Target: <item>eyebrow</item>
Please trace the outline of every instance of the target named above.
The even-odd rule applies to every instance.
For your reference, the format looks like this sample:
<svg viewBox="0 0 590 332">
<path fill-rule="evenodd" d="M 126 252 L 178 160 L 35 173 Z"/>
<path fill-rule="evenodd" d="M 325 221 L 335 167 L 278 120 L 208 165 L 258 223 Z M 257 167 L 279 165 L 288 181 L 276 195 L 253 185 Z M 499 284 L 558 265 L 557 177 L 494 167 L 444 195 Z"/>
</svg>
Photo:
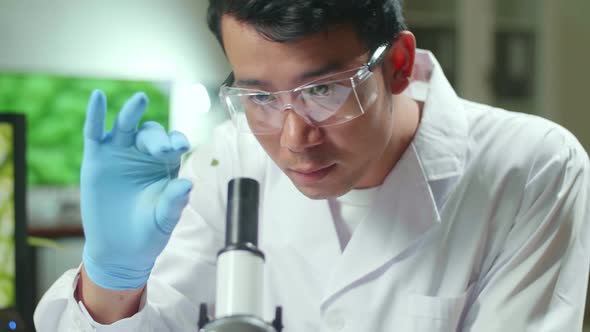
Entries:
<svg viewBox="0 0 590 332">
<path fill-rule="evenodd" d="M 304 72 L 297 81 L 300 82 L 327 75 L 331 73 L 336 72 L 343 69 L 342 63 L 332 62 L 322 67 Z M 270 82 L 256 79 L 239 79 L 241 80 L 236 80 L 235 84 L 239 86 L 252 87 L 268 87 L 272 85 Z"/>
<path fill-rule="evenodd" d="M 344 66 L 340 63 L 334 62 L 333 63 L 329 63 L 329 64 L 317 69 L 308 71 L 303 74 L 300 78 L 300 81 L 319 77 L 320 76 L 324 76 L 334 72 L 342 70 Z"/>
</svg>

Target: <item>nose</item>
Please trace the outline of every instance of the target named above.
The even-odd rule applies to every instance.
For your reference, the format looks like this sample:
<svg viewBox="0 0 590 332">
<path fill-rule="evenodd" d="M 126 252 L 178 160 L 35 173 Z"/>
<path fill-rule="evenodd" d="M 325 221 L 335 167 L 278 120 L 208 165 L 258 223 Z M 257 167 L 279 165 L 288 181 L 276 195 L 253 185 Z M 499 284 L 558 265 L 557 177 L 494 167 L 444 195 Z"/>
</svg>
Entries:
<svg viewBox="0 0 590 332">
<path fill-rule="evenodd" d="M 324 140 L 324 132 L 319 128 L 309 123 L 293 109 L 285 110 L 285 112 L 288 112 L 284 120 L 284 123 L 280 138 L 280 146 L 288 149 L 293 152 L 302 152 L 312 147 L 322 144 Z"/>
</svg>

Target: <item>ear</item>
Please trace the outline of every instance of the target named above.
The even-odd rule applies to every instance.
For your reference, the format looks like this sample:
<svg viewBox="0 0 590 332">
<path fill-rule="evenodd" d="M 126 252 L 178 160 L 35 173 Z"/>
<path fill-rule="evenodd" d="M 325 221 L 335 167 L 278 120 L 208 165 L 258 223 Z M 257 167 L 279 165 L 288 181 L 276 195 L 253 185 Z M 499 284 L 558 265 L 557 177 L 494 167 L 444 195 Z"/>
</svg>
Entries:
<svg viewBox="0 0 590 332">
<path fill-rule="evenodd" d="M 391 92 L 394 94 L 400 94 L 408 87 L 414 66 L 416 49 L 416 41 L 414 35 L 408 31 L 401 31 L 392 43 L 392 47 L 389 53 L 389 58 L 385 61 L 390 61 L 391 69 L 392 67 Z"/>
</svg>

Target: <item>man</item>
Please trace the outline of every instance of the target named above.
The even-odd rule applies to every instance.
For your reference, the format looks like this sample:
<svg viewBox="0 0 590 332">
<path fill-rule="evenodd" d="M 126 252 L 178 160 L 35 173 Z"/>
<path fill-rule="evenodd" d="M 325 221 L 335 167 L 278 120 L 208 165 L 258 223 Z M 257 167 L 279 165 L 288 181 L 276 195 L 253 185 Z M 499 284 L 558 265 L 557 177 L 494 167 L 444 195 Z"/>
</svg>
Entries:
<svg viewBox="0 0 590 332">
<path fill-rule="evenodd" d="M 179 132 L 167 134 L 159 124 L 147 123 L 135 130 L 148 101 L 142 93 L 133 97 L 120 112 L 112 132 L 103 133 L 106 98 L 98 91 L 90 99 L 85 130 L 86 143 L 81 178 L 81 202 L 86 241 L 81 269 L 65 273 L 44 296 L 34 316 L 38 331 L 65 331 L 71 328 L 104 331 L 196 331 L 199 303 L 214 303 L 215 258 L 223 242 L 227 182 L 234 176 L 251 175 L 262 183 L 260 246 L 266 253 L 264 303 L 267 320 L 277 304 L 283 306 L 285 331 L 581 331 L 588 270 L 589 165 L 588 156 L 570 132 L 541 118 L 508 112 L 462 100 L 454 93 L 434 57 L 426 51 L 417 51 L 413 35 L 405 29 L 398 0 L 329 1 L 211 0 L 208 21 L 225 51 L 233 70 L 219 93 L 233 121 L 218 128 L 213 145 L 193 153 L 176 179 L 180 155 L 189 149 L 185 139 Z"/>
</svg>

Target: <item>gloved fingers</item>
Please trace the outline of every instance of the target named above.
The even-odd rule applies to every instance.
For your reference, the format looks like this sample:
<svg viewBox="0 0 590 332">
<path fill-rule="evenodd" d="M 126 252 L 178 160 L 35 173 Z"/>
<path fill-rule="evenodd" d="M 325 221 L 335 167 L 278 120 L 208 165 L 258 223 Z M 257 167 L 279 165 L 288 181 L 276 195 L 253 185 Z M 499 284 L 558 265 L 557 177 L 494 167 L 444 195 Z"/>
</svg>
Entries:
<svg viewBox="0 0 590 332">
<path fill-rule="evenodd" d="M 87 139 L 99 142 L 104 138 L 104 128 L 106 113 L 106 97 L 103 92 L 99 90 L 96 90 L 91 94 L 87 108 L 85 123 L 84 128 L 84 137 Z"/>
<path fill-rule="evenodd" d="M 184 134 L 178 131 L 171 131 L 168 135 L 172 149 L 161 156 L 160 159 L 166 162 L 170 165 L 175 165 L 176 168 L 180 163 L 181 156 L 189 150 L 190 146 L 187 139 Z M 170 174 L 174 177 L 176 177 L 175 173 Z"/>
<path fill-rule="evenodd" d="M 136 141 L 135 143 L 138 150 L 142 152 L 155 157 L 161 159 L 169 152 L 172 150 L 170 139 L 163 126 L 156 122 L 151 121 L 143 124 L 136 135 Z"/>
<path fill-rule="evenodd" d="M 187 139 L 185 135 L 181 132 L 177 131 L 172 131 L 168 134 L 170 141 L 173 150 L 185 152 L 189 150 L 190 148 L 190 144 Z"/>
<path fill-rule="evenodd" d="M 117 117 L 112 131 L 113 143 L 119 146 L 128 147 L 132 145 L 135 137 L 137 125 L 138 125 L 146 109 L 148 102 L 148 97 L 142 92 L 138 92 L 129 99 L 122 108 Z"/>
<path fill-rule="evenodd" d="M 186 179 L 176 179 L 169 182 L 159 198 L 155 211 L 155 221 L 159 228 L 166 234 L 170 234 L 178 222 L 182 213 L 188 202 L 190 192 L 192 188 L 192 183 Z"/>
<path fill-rule="evenodd" d="M 164 132 L 164 128 L 161 125 L 157 124 L 158 128 L 157 135 L 155 132 L 155 122 L 154 125 L 150 124 L 149 129 L 144 132 L 143 125 L 137 137 L 137 146 L 139 150 L 150 155 L 167 164 L 173 168 L 177 168 L 180 163 L 181 156 L 188 151 L 190 147 L 188 141 L 184 135 L 177 131 L 173 131 L 167 134 Z M 170 175 L 175 178 L 177 172 L 172 172 Z M 168 142 L 168 146 L 164 146 L 164 142 Z"/>
</svg>

